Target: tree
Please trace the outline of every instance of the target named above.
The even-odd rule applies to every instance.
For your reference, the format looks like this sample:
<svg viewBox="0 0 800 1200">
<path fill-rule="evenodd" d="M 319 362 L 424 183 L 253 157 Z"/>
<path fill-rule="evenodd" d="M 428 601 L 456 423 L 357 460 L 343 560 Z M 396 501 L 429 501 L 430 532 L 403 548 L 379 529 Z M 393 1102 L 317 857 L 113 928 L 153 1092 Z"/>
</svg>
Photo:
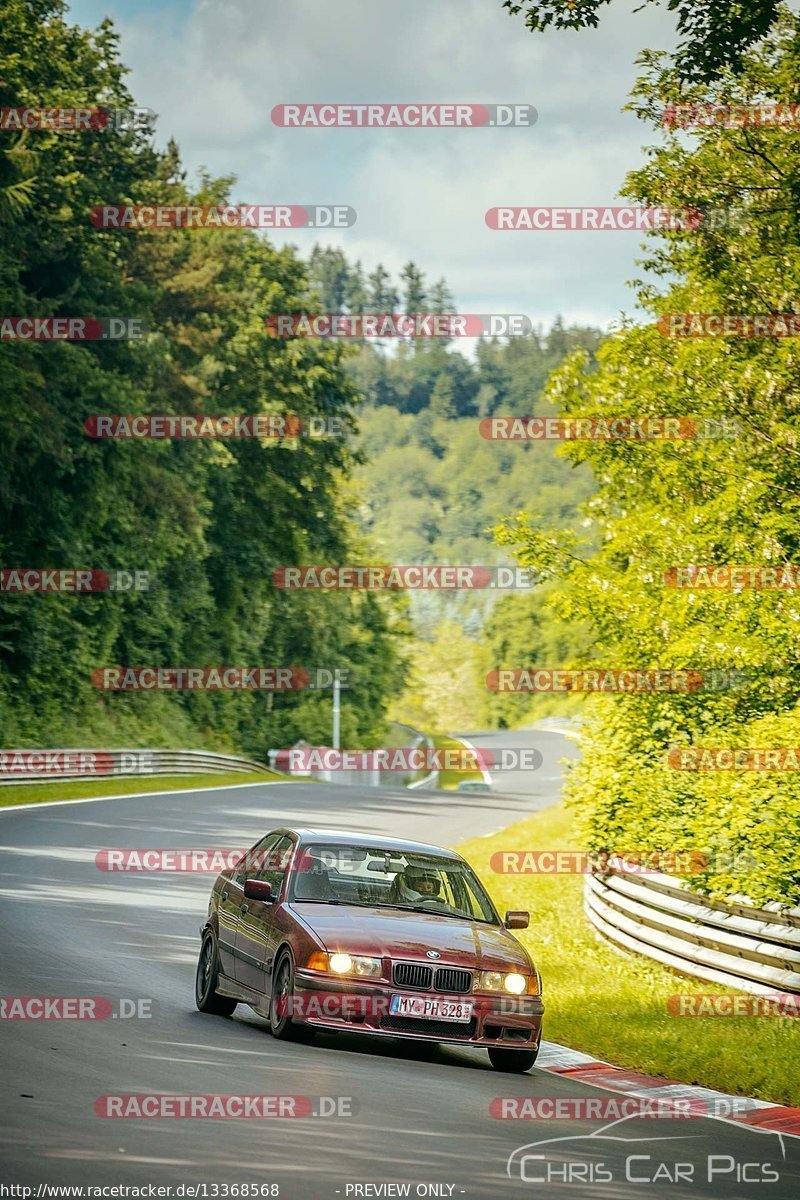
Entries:
<svg viewBox="0 0 800 1200">
<path fill-rule="evenodd" d="M 352 438 L 359 395 L 347 372 L 348 347 L 315 339 L 271 339 L 263 328 L 268 313 L 300 311 L 309 292 L 308 268 L 292 248 L 278 250 L 251 230 L 94 231 L 86 215 L 100 201 L 211 205 L 227 203 L 233 180 L 202 177 L 195 188 L 188 187 L 174 142 L 163 155 L 153 149 L 146 131 L 2 134 L 11 157 L 22 149 L 34 199 L 21 220 L 6 221 L 0 240 L 0 313 L 26 316 L 139 317 L 149 330 L 141 341 L 3 341 L 0 356 L 0 427 L 5 461 L 0 480 L 0 560 L 3 566 L 141 570 L 151 574 L 153 589 L 137 593 L 22 596 L 0 591 L 0 732 L 6 745 L 169 744 L 226 746 L 262 757 L 271 744 L 319 733 L 331 706 L 324 692 L 102 693 L 91 686 L 91 673 L 101 666 L 298 666 L 348 669 L 353 683 L 346 721 L 356 744 L 381 733 L 387 701 L 401 685 L 404 617 L 396 598 L 346 592 L 310 595 L 280 591 L 271 580 L 275 567 L 298 563 L 370 560 L 356 536 L 350 479 L 358 459 L 348 437 L 213 441 L 91 439 L 83 421 L 92 414 L 298 414 L 305 426 L 333 417 Z M 110 22 L 91 32 L 65 23 L 58 0 L 7 0 L 0 29 L 3 105 L 132 107 Z M 317 249 L 313 264 L 332 302 L 349 269 L 340 251 Z M 0 191 L 7 180 L 8 157 L 0 161 Z"/>
<path fill-rule="evenodd" d="M 425 311 L 426 300 L 425 281 L 423 272 L 410 260 L 404 267 L 400 277 L 404 284 L 403 303 L 405 312 L 412 313 Z"/>
<path fill-rule="evenodd" d="M 432 641 L 420 643 L 411 659 L 409 678 L 406 688 L 393 707 L 392 714 L 396 719 L 426 729 L 460 732 L 485 727 L 488 715 L 488 704 L 482 678 L 486 672 L 486 654 L 479 641 L 469 637 L 454 621 L 445 621 L 436 627 Z"/>
<path fill-rule="evenodd" d="M 368 293 L 361 264 L 359 260 L 349 271 L 344 291 L 344 303 L 350 312 L 355 313 L 366 311 L 368 302 Z"/>
<path fill-rule="evenodd" d="M 430 311 L 437 313 L 451 314 L 456 312 L 455 301 L 453 294 L 447 284 L 445 279 L 442 277 L 431 286 L 429 302 L 430 304 Z"/>
<path fill-rule="evenodd" d="M 552 377 L 547 396 L 563 415 L 695 417 L 701 436 L 675 441 L 569 442 L 563 451 L 572 462 L 590 465 L 599 484 L 577 529 L 566 535 L 534 518 L 512 518 L 499 531 L 500 545 L 515 547 L 520 563 L 555 581 L 560 615 L 570 628 L 584 622 L 591 628 L 599 659 L 584 666 L 745 671 L 741 684 L 684 694 L 668 691 L 596 698 L 569 791 L 580 829 L 592 849 L 710 850 L 747 856 L 738 870 L 717 865 L 691 882 L 720 896 L 743 893 L 756 903 L 800 901 L 800 775 L 795 771 L 677 770 L 668 755 L 687 747 L 788 747 L 800 744 L 800 650 L 795 593 L 775 588 L 689 590 L 674 586 L 681 565 L 793 565 L 800 554 L 800 469 L 796 450 L 800 347 L 793 337 L 669 337 L 656 325 L 626 325 L 600 350 L 596 370 L 579 351 Z M 797 215 L 800 133 L 792 128 L 702 129 L 690 145 L 674 134 L 650 151 L 646 166 L 630 175 L 624 193 L 637 203 L 710 209 L 723 205 L 734 220 L 654 235 L 646 262 L 661 285 L 640 284 L 638 301 L 655 319 L 671 313 L 761 314 L 794 311 L 800 283 L 800 228 Z M 732 103 L 756 94 L 783 100 L 796 86 L 800 19 L 786 17 L 774 38 L 746 57 Z M 656 61 L 635 91 L 635 106 L 658 124 L 666 77 Z M 729 437 L 725 419 L 735 418 L 739 435 Z"/>
<path fill-rule="evenodd" d="M 712 82 L 728 71 L 739 72 L 742 68 L 744 54 L 771 30 L 782 7 L 781 0 L 726 0 L 722 4 L 712 0 L 666 0 L 667 9 L 677 12 L 677 30 L 684 38 L 678 45 L 676 61 L 681 77 L 692 82 Z M 525 10 L 525 24 L 530 31 L 541 31 L 550 26 L 556 29 L 578 29 L 598 26 L 600 10 L 612 0 L 522 0 L 503 0 L 503 5 L 513 16 Z M 644 0 L 644 3 L 655 3 L 663 0 Z"/>
<path fill-rule="evenodd" d="M 310 283 L 313 290 L 319 292 L 324 312 L 340 312 L 346 307 L 346 298 L 350 275 L 350 268 L 343 252 L 337 248 L 314 245 L 309 259 Z"/>
<path fill-rule="evenodd" d="M 399 296 L 391 285 L 391 277 L 380 262 L 368 277 L 369 289 L 369 304 L 371 311 L 382 313 L 390 313 L 395 311 L 399 304 Z"/>
<path fill-rule="evenodd" d="M 456 415 L 455 396 L 455 387 L 452 377 L 447 374 L 440 374 L 437 378 L 430 396 L 430 410 L 433 417 L 443 419 L 449 419 Z"/>
</svg>

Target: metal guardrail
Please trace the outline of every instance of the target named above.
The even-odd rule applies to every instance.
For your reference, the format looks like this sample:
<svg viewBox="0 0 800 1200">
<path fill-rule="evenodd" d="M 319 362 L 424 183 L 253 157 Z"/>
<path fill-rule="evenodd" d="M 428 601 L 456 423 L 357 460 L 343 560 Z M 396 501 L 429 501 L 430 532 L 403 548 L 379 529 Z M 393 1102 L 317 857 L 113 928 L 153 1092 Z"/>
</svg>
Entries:
<svg viewBox="0 0 800 1200">
<path fill-rule="evenodd" d="M 777 904 L 761 910 L 743 903 L 712 901 L 685 888 L 678 879 L 663 874 L 629 875 L 621 874 L 587 875 L 585 886 L 585 914 L 600 935 L 622 948 L 649 957 L 681 973 L 752 993 L 765 994 L 779 991 L 800 994 L 800 909 L 781 909 Z"/>
<path fill-rule="evenodd" d="M 52 782 L 58 780 L 73 780 L 184 775 L 238 772 L 270 774 L 270 770 L 265 764 L 239 756 L 189 750 L 155 749 L 124 749 L 107 751 L 94 749 L 29 749 L 0 751 L 0 786 Z"/>
<path fill-rule="evenodd" d="M 301 769 L 293 769 L 289 756 L 291 750 L 269 750 L 268 755 L 271 766 L 297 777 L 311 778 L 318 781 L 355 787 L 404 786 L 412 789 L 436 785 L 438 771 L 410 771 L 406 772 L 386 770 L 377 767 L 361 770 L 328 770 L 317 766 Z M 391 743 L 391 749 L 416 749 L 424 744 L 429 751 L 433 748 L 433 741 L 427 734 L 403 723 L 391 721 L 390 725 L 396 732 Z M 306 741 L 299 741 L 293 748 L 313 749 Z M 318 747 L 314 749 L 333 752 L 332 747 Z"/>
</svg>

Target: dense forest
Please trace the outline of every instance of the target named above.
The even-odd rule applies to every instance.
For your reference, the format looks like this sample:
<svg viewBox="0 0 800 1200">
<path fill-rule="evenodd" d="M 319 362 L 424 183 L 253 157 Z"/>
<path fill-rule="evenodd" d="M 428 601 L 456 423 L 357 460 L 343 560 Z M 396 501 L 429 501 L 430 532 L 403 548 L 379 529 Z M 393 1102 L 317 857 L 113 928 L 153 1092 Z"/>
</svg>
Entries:
<svg viewBox="0 0 800 1200">
<path fill-rule="evenodd" d="M 608 415 L 699 415 L 717 424 L 735 418 L 739 436 L 638 443 L 570 442 L 564 449 L 574 463 L 590 466 L 598 485 L 574 530 L 549 528 L 535 513 L 505 521 L 499 540 L 549 584 L 564 628 L 589 626 L 594 662 L 609 666 L 740 670 L 747 684 L 730 690 L 595 697 L 588 705 L 583 755 L 569 782 L 579 830 L 591 848 L 704 846 L 752 864 L 740 872 L 721 865 L 691 882 L 718 894 L 799 903 L 800 777 L 795 769 L 677 769 L 683 750 L 697 764 L 700 748 L 742 748 L 746 756 L 763 747 L 790 748 L 800 745 L 800 651 L 797 586 L 791 583 L 800 551 L 798 440 L 800 432 L 800 344 L 795 336 L 664 337 L 657 320 L 668 314 L 797 314 L 800 291 L 800 135 L 797 125 L 700 126 L 688 137 L 679 130 L 663 133 L 663 104 L 689 100 L 698 105 L 715 102 L 718 89 L 698 83 L 689 91 L 662 56 L 650 54 L 631 106 L 655 130 L 646 165 L 629 175 L 623 194 L 633 203 L 725 207 L 737 216 L 723 228 L 702 228 L 651 239 L 637 296 L 651 323 L 624 328 L 606 341 L 594 363 L 575 356 L 552 376 L 547 395 L 563 414 L 584 411 Z M 767 39 L 742 56 L 737 75 L 724 78 L 726 104 L 798 102 L 800 18 L 784 12 Z M 722 587 L 674 586 L 677 567 L 742 566 L 789 582 Z"/>
<path fill-rule="evenodd" d="M 540 502 L 549 520 L 568 520 L 587 491 L 588 472 L 575 472 L 548 447 L 505 446 L 480 439 L 475 418 L 501 410 L 531 413 L 548 373 L 577 344 L 593 352 L 599 335 L 557 325 L 546 335 L 481 343 L 473 359 L 451 344 L 421 339 L 392 346 L 264 336 L 267 315 L 295 311 L 455 311 L 445 280 L 430 284 L 413 262 L 393 281 L 380 263 L 365 271 L 332 248 L 277 249 L 260 233 L 238 229 L 98 231 L 88 215 L 101 202 L 221 205 L 232 196 L 232 178 L 188 180 L 175 143 L 159 152 L 148 123 L 116 130 L 6 132 L 0 155 L 0 312 L 18 317 L 130 318 L 144 323 L 145 337 L 129 341 L 5 340 L 0 344 L 0 387 L 5 467 L 0 482 L 0 563 L 4 569 L 63 568 L 146 572 L 150 589 L 90 594 L 0 594 L 0 737 L 4 745 L 167 744 L 229 747 L 263 757 L 270 746 L 329 737 L 330 696 L 318 691 L 104 691 L 93 685 L 98 667 L 283 666 L 345 670 L 349 683 L 342 741 L 357 745 L 380 736 L 388 706 L 401 692 L 418 639 L 435 639 L 441 621 L 456 617 L 474 649 L 488 610 L 487 597 L 414 597 L 363 592 L 289 593 L 273 586 L 272 572 L 286 563 L 509 561 L 487 532 L 506 513 Z M 68 25 L 59 0 L 9 0 L 0 30 L 0 106 L 35 105 L 45 92 L 51 105 L 132 109 L 111 23 L 94 32 Z M 88 438 L 83 423 L 96 414 L 198 414 L 295 412 L 304 422 L 334 420 L 347 436 L 269 440 L 106 440 Z"/>
<path fill-rule="evenodd" d="M 106 201 L 218 204 L 229 198 L 232 180 L 205 178 L 190 188 L 175 144 L 158 153 L 148 128 L 117 131 L 6 133 L 0 158 L 0 303 L 3 313 L 30 316 L 132 317 L 143 320 L 149 333 L 138 341 L 5 341 L 0 348 L 0 389 L 5 467 L 0 480 L 0 556 L 4 567 L 146 570 L 151 590 L 127 593 L 0 595 L 0 728 L 4 745 L 141 744 L 227 745 L 256 754 L 304 734 L 310 741 L 326 736 L 330 699 L 313 692 L 104 692 L 92 687 L 91 672 L 102 665 L 342 667 L 358 682 L 344 716 L 343 737 L 357 744 L 380 729 L 388 697 L 401 683 L 402 606 L 389 597 L 343 592 L 316 598 L 279 592 L 270 581 L 273 568 L 286 562 L 347 561 L 362 553 L 345 487 L 355 461 L 348 439 L 93 441 L 84 432 L 84 419 L 96 413 L 297 413 L 302 419 L 335 417 L 352 429 L 359 392 L 344 367 L 344 347 L 308 340 L 281 343 L 265 337 L 265 315 L 299 308 L 308 288 L 307 267 L 293 249 L 277 250 L 256 232 L 98 232 L 88 221 L 91 206 Z M 110 23 L 93 32 L 63 23 L 60 3 L 10 1 L 0 27 L 0 105 L 36 105 L 43 93 L 54 106 L 132 108 Z"/>
</svg>

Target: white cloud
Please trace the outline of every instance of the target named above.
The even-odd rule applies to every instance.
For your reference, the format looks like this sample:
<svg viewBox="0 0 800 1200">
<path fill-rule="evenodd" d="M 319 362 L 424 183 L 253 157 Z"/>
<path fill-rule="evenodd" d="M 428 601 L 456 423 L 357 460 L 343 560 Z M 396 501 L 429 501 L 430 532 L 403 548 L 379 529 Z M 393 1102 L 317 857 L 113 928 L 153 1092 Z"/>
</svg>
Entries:
<svg viewBox="0 0 800 1200">
<path fill-rule="evenodd" d="M 91 25 L 109 14 L 120 26 L 122 58 L 132 67 L 131 85 L 138 102 L 159 112 L 159 142 L 175 136 L 190 172 L 205 164 L 213 173 L 238 175 L 235 199 L 251 202 L 348 203 L 360 214 L 354 228 L 329 237 L 371 269 L 379 258 L 394 272 L 411 257 L 432 277 L 446 276 L 464 311 L 517 311 L 545 321 L 560 311 L 572 319 L 606 321 L 634 303 L 624 281 L 634 274 L 641 237 L 625 233 L 497 233 L 484 226 L 484 210 L 496 204 L 599 204 L 613 202 L 626 171 L 641 163 L 641 144 L 654 136 L 621 109 L 635 76 L 634 58 L 641 48 L 672 44 L 674 18 L 657 6 L 633 13 L 638 0 L 612 3 L 597 30 L 533 35 L 496 0 L 406 0 L 400 5 L 365 5 L 362 0 L 296 0 L 289 6 L 257 0 L 167 0 L 155 11 L 142 0 L 75 0 L 72 18 Z M 293 101 L 370 101 L 530 102 L 540 116 L 533 130 L 292 130 L 273 127 L 269 115 L 274 104 Z M 314 231 L 295 231 L 290 238 L 304 250 L 315 241 Z"/>
</svg>

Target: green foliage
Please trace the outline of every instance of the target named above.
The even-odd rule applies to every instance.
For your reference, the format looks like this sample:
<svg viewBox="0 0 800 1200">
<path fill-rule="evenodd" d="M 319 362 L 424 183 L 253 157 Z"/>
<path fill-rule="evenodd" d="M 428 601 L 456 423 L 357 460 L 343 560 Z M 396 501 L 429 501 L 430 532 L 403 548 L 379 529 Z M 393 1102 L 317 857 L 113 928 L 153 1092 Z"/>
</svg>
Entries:
<svg viewBox="0 0 800 1200">
<path fill-rule="evenodd" d="M 677 30 L 682 36 L 676 55 L 676 63 L 681 77 L 689 81 L 712 82 L 729 70 L 736 72 L 742 71 L 745 53 L 769 32 L 783 7 L 780 0 L 725 0 L 724 4 L 710 0 L 666 0 L 666 9 L 677 13 Z M 599 12 L 611 0 L 522 0 L 503 0 L 503 5 L 513 16 L 525 10 L 525 25 L 532 31 L 541 31 L 550 26 L 556 29 L 596 28 L 599 23 Z M 661 2 L 661 0 L 643 0 L 640 9 L 647 3 Z"/>
<path fill-rule="evenodd" d="M 717 895 L 745 894 L 755 901 L 800 901 L 796 864 L 800 833 L 800 774 L 677 770 L 665 766 L 668 749 L 682 745 L 757 747 L 797 745 L 800 722 L 800 598 L 786 591 L 690 591 L 664 586 L 664 572 L 680 564 L 796 564 L 800 550 L 800 489 L 799 484 L 800 345 L 792 338 L 668 338 L 651 326 L 624 327 L 601 348 L 595 371 L 577 354 L 554 375 L 547 394 L 563 415 L 735 417 L 738 437 L 667 441 L 571 442 L 562 451 L 571 461 L 589 465 L 600 485 L 586 506 L 581 537 L 523 516 L 505 523 L 499 542 L 518 545 L 520 562 L 556 582 L 562 619 L 590 627 L 603 667 L 745 668 L 756 676 L 750 686 L 728 692 L 599 698 L 587 702 L 591 717 L 582 760 L 568 786 L 581 829 L 593 849 L 733 849 L 752 851 L 755 865 L 734 877 L 721 870 L 693 881 Z M 650 151 L 648 165 L 629 176 L 625 193 L 636 203 L 729 208 L 739 215 L 725 227 L 676 232 L 653 237 L 647 265 L 665 283 L 640 285 L 639 302 L 654 316 L 675 312 L 771 313 L 794 310 L 800 290 L 800 134 L 794 129 L 705 129 L 687 139 L 672 134 Z M 795 17 L 747 63 L 731 101 L 740 104 L 756 95 L 785 100 L 796 97 L 800 22 Z M 664 101 L 676 99 L 679 80 L 655 61 L 635 92 L 636 106 L 654 119 Z"/>
<path fill-rule="evenodd" d="M 83 419 L 95 413 L 297 413 L 302 419 L 334 417 L 354 431 L 358 393 L 345 370 L 346 348 L 308 339 L 280 341 L 264 335 L 267 314 L 301 310 L 309 285 L 306 268 L 291 248 L 279 251 L 250 231 L 99 233 L 88 223 L 89 208 L 100 202 L 217 203 L 227 201 L 232 180 L 203 178 L 192 192 L 186 186 L 176 145 L 158 154 L 145 131 L 6 134 L 0 166 L 0 312 L 26 315 L 142 317 L 150 332 L 143 340 L 127 342 L 3 342 L 0 358 L 0 410 L 5 461 L 0 483 L 0 562 L 6 567 L 138 568 L 152 573 L 153 590 L 135 595 L 0 595 L 0 738 L 7 744 L 221 743 L 262 757 L 271 745 L 328 736 L 331 698 L 327 693 L 96 693 L 89 674 L 102 665 L 290 665 L 347 669 L 353 687 L 342 734 L 358 744 L 382 727 L 385 706 L 403 677 L 397 642 L 404 628 L 401 607 L 370 595 L 340 593 L 314 597 L 280 592 L 272 585 L 272 569 L 290 563 L 352 561 L 356 545 L 347 481 L 356 462 L 345 438 L 303 438 L 290 441 L 92 441 L 83 431 Z M 110 22 L 93 32 L 64 24 L 58 0 L 7 0 L 0 29 L 0 105 L 132 107 Z"/>
<path fill-rule="evenodd" d="M 392 716 L 397 720 L 424 730 L 449 731 L 465 731 L 487 727 L 489 712 L 484 680 L 488 669 L 487 651 L 482 643 L 467 636 L 459 625 L 452 621 L 445 621 L 437 627 L 432 642 L 419 642 L 410 658 L 410 670 L 405 690 L 392 707 Z"/>
<path fill-rule="evenodd" d="M 585 623 L 572 623 L 559 619 L 559 589 L 549 584 L 540 584 L 531 593 L 519 592 L 505 596 L 493 607 L 484 624 L 482 634 L 489 656 L 488 670 L 513 669 L 567 669 L 584 665 L 590 645 L 590 636 Z M 557 693 L 489 692 L 489 728 L 514 728 L 544 716 L 582 711 L 582 697 Z"/>
<path fill-rule="evenodd" d="M 531 911 L 530 927 L 518 935 L 542 973 L 545 1004 L 545 1037 L 613 1063 L 674 1080 L 788 1105 L 800 1104 L 800 1082 L 796 1068 L 796 1017 L 690 1021 L 670 1015 L 669 997 L 702 987 L 648 959 L 623 953 L 597 936 L 583 913 L 584 876 L 575 874 L 497 874 L 490 867 L 492 855 L 513 846 L 522 850 L 581 850 L 587 847 L 561 804 L 550 806 L 516 825 L 457 846 L 487 885 L 499 911 L 519 909 Z"/>
<path fill-rule="evenodd" d="M 590 362 L 602 339 L 599 330 L 577 327 L 566 328 L 558 318 L 548 334 L 536 333 L 502 342 L 498 339 L 483 338 L 478 342 L 474 363 L 437 340 L 418 339 L 416 349 L 402 342 L 391 355 L 366 342 L 361 344 L 357 356 L 348 362 L 348 369 L 368 405 L 393 407 L 403 413 L 418 413 L 430 407 L 432 395 L 446 396 L 448 414 L 457 417 L 481 417 L 493 415 L 529 415 L 540 410 L 540 397 L 548 376 L 574 349 L 584 348 Z M 441 280 L 437 286 L 437 303 L 445 306 L 430 310 L 455 312 L 455 307 Z M 431 448 L 438 452 L 442 449 L 431 440 Z"/>
<path fill-rule="evenodd" d="M 557 442 L 504 442 L 480 437 L 478 416 L 449 415 L 458 407 L 459 383 L 465 378 L 473 392 L 492 386 L 500 412 L 515 415 L 550 414 L 555 411 L 537 393 L 550 365 L 561 360 L 545 340 L 535 336 L 485 347 L 472 365 L 458 354 L 442 352 L 443 364 L 434 381 L 419 387 L 420 411 L 398 413 L 390 402 L 364 408 L 360 422 L 364 463 L 356 471 L 360 489 L 360 518 L 366 534 L 388 562 L 491 566 L 510 562 L 509 557 L 491 542 L 490 531 L 505 513 L 535 504 L 546 520 L 562 527 L 575 522 L 579 504 L 589 496 L 594 485 L 589 470 L 575 468 L 557 453 Z M 410 596 L 417 631 L 429 638 L 442 620 L 456 620 L 474 637 L 496 601 L 501 610 L 512 593 L 485 590 L 459 593 L 417 592 Z M 434 351 L 422 356 L 385 358 L 366 347 L 359 358 L 356 377 L 372 401 L 379 389 L 364 380 L 369 369 L 378 363 L 392 380 L 397 394 L 410 377 L 418 380 L 421 366 L 438 362 Z M 554 332 L 567 346 L 600 341 L 595 332 L 557 328 Z M 532 592 L 525 592 L 514 614 L 518 622 L 522 611 L 543 612 Z"/>
</svg>

